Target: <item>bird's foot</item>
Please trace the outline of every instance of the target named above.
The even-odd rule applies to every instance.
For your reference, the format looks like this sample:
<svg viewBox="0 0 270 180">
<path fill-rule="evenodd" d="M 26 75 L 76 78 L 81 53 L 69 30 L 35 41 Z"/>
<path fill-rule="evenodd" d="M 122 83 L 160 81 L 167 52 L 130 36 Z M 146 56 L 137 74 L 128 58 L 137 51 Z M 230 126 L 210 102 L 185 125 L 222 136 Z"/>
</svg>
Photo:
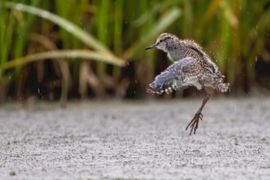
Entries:
<svg viewBox="0 0 270 180">
<path fill-rule="evenodd" d="M 202 120 L 203 116 L 204 115 L 200 112 L 197 112 L 194 116 L 193 118 L 189 123 L 186 128 L 187 131 L 189 127 L 190 129 L 190 136 L 192 133 L 195 134 L 199 124 L 199 121 Z"/>
</svg>

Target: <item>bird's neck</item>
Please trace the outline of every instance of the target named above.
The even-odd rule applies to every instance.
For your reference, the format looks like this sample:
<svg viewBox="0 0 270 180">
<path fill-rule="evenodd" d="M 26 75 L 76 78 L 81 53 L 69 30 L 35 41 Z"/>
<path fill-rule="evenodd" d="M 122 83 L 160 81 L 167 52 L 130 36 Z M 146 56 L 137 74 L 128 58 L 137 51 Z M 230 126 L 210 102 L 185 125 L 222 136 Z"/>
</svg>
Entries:
<svg viewBox="0 0 270 180">
<path fill-rule="evenodd" d="M 171 44 L 168 46 L 167 47 L 165 52 L 167 53 L 168 58 L 172 61 L 177 61 L 185 57 L 185 53 L 186 49 L 182 44 L 178 42 L 179 43 Z"/>
</svg>

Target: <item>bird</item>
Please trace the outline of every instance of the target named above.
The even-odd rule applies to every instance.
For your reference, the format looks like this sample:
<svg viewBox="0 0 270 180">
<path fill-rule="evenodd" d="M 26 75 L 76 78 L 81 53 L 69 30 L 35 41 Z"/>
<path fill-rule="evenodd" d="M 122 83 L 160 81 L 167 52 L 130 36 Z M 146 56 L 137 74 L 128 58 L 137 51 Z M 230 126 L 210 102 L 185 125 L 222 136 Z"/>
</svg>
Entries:
<svg viewBox="0 0 270 180">
<path fill-rule="evenodd" d="M 166 53 L 170 61 L 173 63 L 165 69 L 165 70 L 155 77 L 153 82 L 150 83 L 147 89 L 148 93 L 160 95 L 166 93 L 168 94 L 181 88 L 187 88 L 192 86 L 199 90 L 203 90 L 205 95 L 199 108 L 192 119 L 188 124 L 185 129 L 186 130 L 190 129 L 190 135 L 195 134 L 200 122 L 203 118 L 202 112 L 206 104 L 211 97 L 216 92 L 225 93 L 230 91 L 230 84 L 225 82 L 225 77 L 220 71 L 217 66 L 207 54 L 200 45 L 193 40 L 185 39 L 180 39 L 176 36 L 172 34 L 168 33 L 163 33 L 159 35 L 154 44 L 146 48 L 146 50 L 153 49 L 157 49 L 162 51 Z"/>
</svg>

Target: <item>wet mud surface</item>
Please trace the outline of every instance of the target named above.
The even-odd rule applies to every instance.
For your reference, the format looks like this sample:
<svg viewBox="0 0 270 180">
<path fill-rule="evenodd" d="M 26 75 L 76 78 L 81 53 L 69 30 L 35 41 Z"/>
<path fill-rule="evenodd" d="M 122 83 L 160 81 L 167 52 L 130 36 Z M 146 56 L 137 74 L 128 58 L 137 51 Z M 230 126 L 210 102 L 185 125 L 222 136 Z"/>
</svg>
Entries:
<svg viewBox="0 0 270 180">
<path fill-rule="evenodd" d="M 87 179 L 205 179 L 270 179 L 270 98 L 250 98 L 226 99 L 211 99 L 204 111 L 204 117 L 200 124 L 196 135 L 192 136 L 185 130 L 186 124 L 190 121 L 200 104 L 200 99 L 191 99 L 168 101 L 119 102 L 114 101 L 106 102 L 94 102 L 72 103 L 64 110 L 54 104 L 39 104 L 26 109 L 16 105 L 6 105 L 0 109 L 0 179 Z"/>
</svg>

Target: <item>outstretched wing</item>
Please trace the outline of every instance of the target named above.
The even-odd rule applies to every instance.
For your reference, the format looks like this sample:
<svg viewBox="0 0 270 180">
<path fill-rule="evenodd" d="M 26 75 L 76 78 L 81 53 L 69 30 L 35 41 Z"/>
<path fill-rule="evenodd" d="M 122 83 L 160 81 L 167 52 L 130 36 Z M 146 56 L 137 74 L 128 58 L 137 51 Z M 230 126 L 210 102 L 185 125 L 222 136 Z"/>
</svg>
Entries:
<svg viewBox="0 0 270 180">
<path fill-rule="evenodd" d="M 155 78 L 153 82 L 149 84 L 149 87 L 147 91 L 150 93 L 157 94 L 161 94 L 165 92 L 168 93 L 172 92 L 172 90 L 175 90 L 182 87 L 193 86 L 194 86 L 198 89 L 201 89 L 201 85 L 199 82 L 199 77 L 202 72 L 202 68 L 198 62 L 191 57 L 187 57 L 177 61 L 168 67 L 167 69 L 157 76 Z"/>
</svg>

